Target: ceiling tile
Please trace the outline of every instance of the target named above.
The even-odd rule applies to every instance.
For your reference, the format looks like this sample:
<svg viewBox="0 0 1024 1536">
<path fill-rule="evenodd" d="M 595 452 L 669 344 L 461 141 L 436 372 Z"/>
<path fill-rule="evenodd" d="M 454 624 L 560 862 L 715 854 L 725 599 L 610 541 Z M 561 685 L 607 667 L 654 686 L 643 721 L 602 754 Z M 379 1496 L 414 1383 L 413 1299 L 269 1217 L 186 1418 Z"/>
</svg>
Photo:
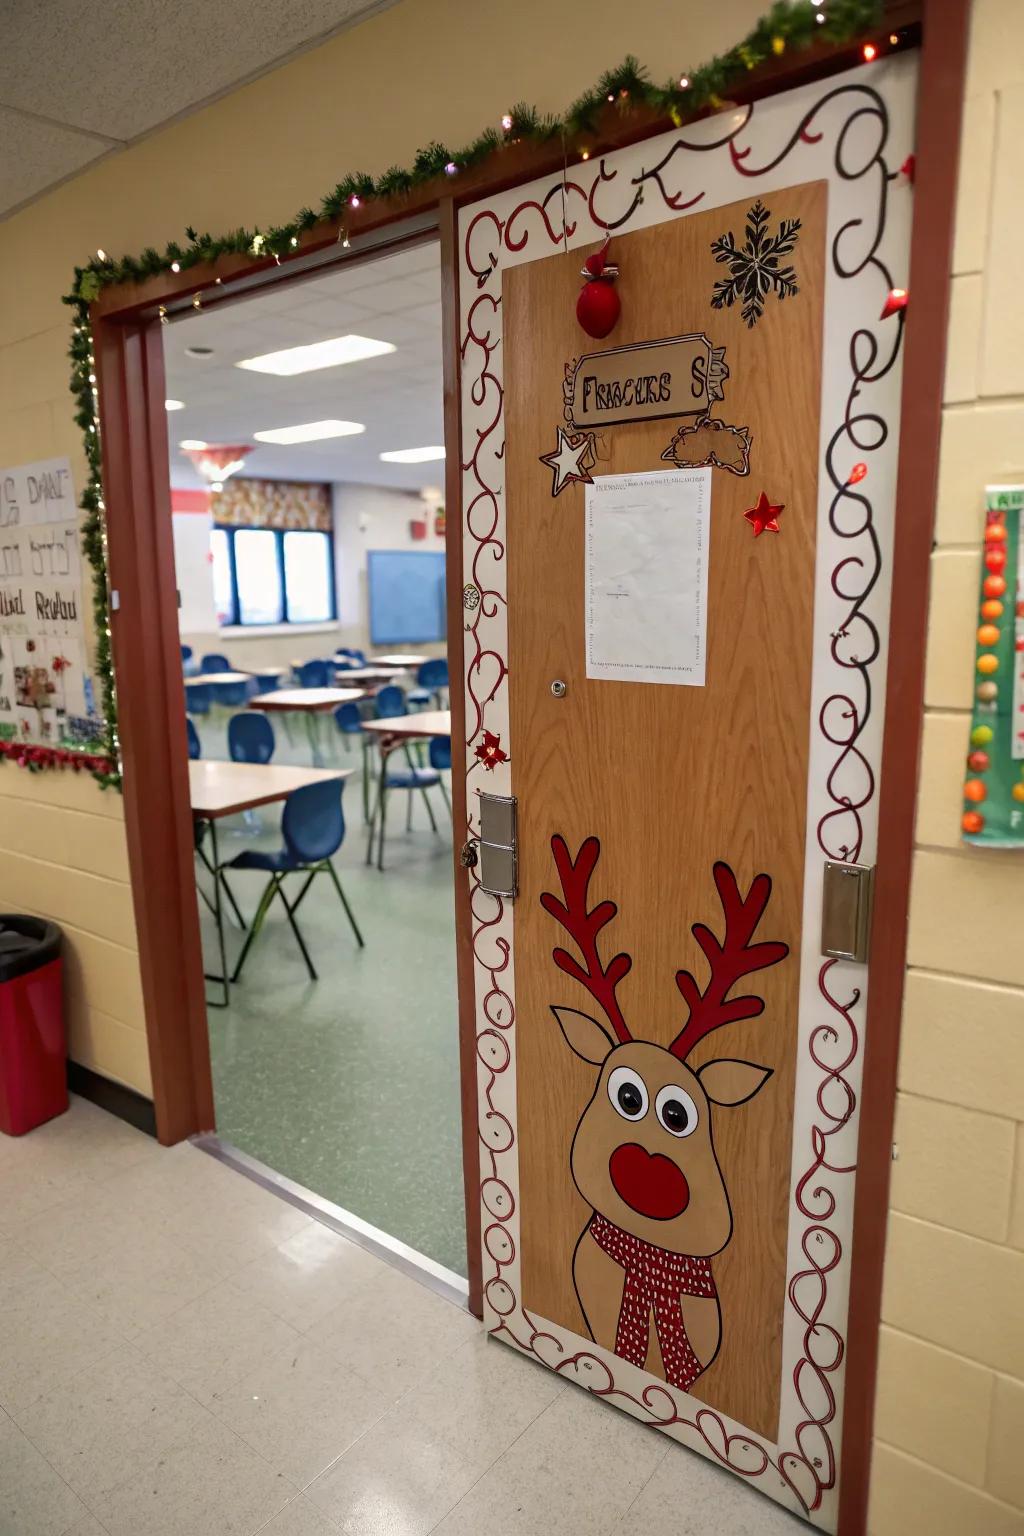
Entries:
<svg viewBox="0 0 1024 1536">
<path fill-rule="evenodd" d="M 95 159 L 110 152 L 110 145 L 105 141 L 0 106 L 0 217 L 49 187 L 80 170 Z"/>
<path fill-rule="evenodd" d="M 42 100 L 58 102 L 62 121 L 121 140 L 131 139 L 275 64 L 303 45 L 350 25 L 366 12 L 381 9 L 376 0 L 278 0 L 247 0 L 245 7 L 211 5 L 205 0 L 179 0 L 171 7 L 159 0 L 107 0 L 99 9 L 73 0 L 48 0 L 45 6 L 25 4 L 4 8 L 3 49 L 0 53 L 0 103 L 36 112 Z M 53 78 L 59 79 L 59 95 L 53 96 Z"/>
</svg>

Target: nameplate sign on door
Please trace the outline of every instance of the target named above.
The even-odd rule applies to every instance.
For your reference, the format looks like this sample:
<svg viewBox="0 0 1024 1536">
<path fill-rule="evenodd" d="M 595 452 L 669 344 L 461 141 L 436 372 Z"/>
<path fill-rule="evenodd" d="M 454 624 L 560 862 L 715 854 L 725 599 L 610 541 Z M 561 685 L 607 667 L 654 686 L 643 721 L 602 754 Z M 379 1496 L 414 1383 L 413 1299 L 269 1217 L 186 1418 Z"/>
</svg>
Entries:
<svg viewBox="0 0 1024 1536">
<path fill-rule="evenodd" d="M 724 384 L 729 375 L 724 347 L 715 347 L 707 336 L 700 333 L 624 346 L 586 355 L 567 364 L 564 387 L 566 416 L 577 430 L 674 417 L 706 416 L 714 402 L 724 399 Z"/>
</svg>

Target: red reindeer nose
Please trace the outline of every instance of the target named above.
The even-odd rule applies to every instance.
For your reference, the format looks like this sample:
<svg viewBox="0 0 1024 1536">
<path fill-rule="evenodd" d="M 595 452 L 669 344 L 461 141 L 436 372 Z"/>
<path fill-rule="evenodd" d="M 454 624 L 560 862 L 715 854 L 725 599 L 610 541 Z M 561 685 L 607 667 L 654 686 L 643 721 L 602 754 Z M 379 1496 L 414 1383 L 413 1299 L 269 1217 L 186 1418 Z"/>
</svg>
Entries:
<svg viewBox="0 0 1024 1536">
<path fill-rule="evenodd" d="M 609 1173 L 615 1191 L 628 1206 L 642 1216 L 657 1220 L 669 1220 L 681 1214 L 687 1207 L 690 1197 L 689 1185 L 683 1173 L 672 1160 L 660 1154 L 651 1154 L 636 1142 L 619 1145 L 612 1153 L 609 1160 Z"/>
</svg>

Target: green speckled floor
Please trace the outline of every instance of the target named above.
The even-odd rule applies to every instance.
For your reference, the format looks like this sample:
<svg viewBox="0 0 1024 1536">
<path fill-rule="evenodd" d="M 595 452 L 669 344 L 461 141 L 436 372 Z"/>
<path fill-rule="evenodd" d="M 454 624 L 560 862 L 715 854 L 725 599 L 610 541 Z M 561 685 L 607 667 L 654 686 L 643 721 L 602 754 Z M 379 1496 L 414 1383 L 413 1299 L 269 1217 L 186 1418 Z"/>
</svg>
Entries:
<svg viewBox="0 0 1024 1536">
<path fill-rule="evenodd" d="M 347 837 L 335 864 L 367 944 L 360 952 L 328 877 L 319 876 L 300 910 L 300 925 L 321 980 L 311 983 L 279 902 L 275 902 L 227 1009 L 208 1009 L 218 1134 L 237 1147 L 461 1274 L 466 1272 L 461 1150 L 451 826 L 438 790 L 430 792 L 441 835 L 432 834 L 421 799 L 414 809 L 414 831 L 405 835 L 405 794 L 395 793 L 389 802 L 388 866 L 382 874 L 366 867 L 359 773 L 345 785 Z M 280 846 L 278 806 L 260 811 L 262 830 L 255 837 L 240 818 L 220 823 L 222 861 L 247 848 Z M 253 912 L 266 876 L 248 871 L 229 876 L 245 916 Z M 300 725 L 293 750 L 279 729 L 275 761 L 311 762 Z M 204 757 L 226 758 L 223 729 L 201 722 Z M 214 923 L 200 904 L 207 969 L 216 969 Z M 229 964 L 243 937 L 228 917 Z M 347 755 L 339 744 L 336 761 L 357 768 L 358 749 Z"/>
</svg>

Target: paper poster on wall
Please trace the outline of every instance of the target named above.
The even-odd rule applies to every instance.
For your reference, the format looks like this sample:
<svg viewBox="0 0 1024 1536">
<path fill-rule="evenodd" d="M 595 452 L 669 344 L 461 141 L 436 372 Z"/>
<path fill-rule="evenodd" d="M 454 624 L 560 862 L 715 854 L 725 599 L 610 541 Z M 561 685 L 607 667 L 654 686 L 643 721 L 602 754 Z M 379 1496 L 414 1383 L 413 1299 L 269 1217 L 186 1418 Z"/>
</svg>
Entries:
<svg viewBox="0 0 1024 1536">
<path fill-rule="evenodd" d="M 0 470 L 0 740 L 20 740 L 32 745 L 92 749 L 102 743 L 102 724 L 96 716 L 93 683 L 89 674 L 82 615 L 82 573 L 77 510 L 69 460 L 57 459 Z"/>
<path fill-rule="evenodd" d="M 981 588 L 976 614 L 974 703 L 964 779 L 961 830 L 965 843 L 1002 848 L 1024 846 L 1024 536 L 1024 486 L 990 485 L 986 489 Z"/>
<path fill-rule="evenodd" d="M 711 469 L 690 469 L 596 477 L 585 489 L 586 543 L 586 676 L 591 679 L 705 686 L 707 598 Z"/>
</svg>

